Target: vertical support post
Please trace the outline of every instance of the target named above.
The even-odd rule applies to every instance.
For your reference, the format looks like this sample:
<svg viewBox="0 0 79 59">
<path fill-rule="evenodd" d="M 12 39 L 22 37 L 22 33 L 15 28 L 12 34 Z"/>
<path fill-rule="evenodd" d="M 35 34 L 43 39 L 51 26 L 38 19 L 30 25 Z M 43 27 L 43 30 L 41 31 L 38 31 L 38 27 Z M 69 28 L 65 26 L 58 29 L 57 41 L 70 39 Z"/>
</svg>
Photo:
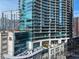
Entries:
<svg viewBox="0 0 79 59">
<path fill-rule="evenodd" d="M 51 59 L 51 51 L 50 46 L 48 50 L 50 50 L 48 52 L 49 56 L 48 59 Z"/>
<path fill-rule="evenodd" d="M 15 21 L 16 23 L 15 18 L 15 13 L 14 16 L 14 31 L 16 27 L 15 26 Z M 17 26 L 17 25 L 16 24 L 16 26 Z"/>
<path fill-rule="evenodd" d="M 11 20 L 9 26 L 10 24 L 10 30 L 12 30 L 12 21 L 13 17 L 12 19 L 13 14 L 12 13 L 12 9 L 11 11 Z"/>
<path fill-rule="evenodd" d="M 4 23 L 5 25 L 4 24 L 5 30 L 7 30 L 7 21 L 6 23 L 7 19 L 7 16 L 5 15 Z"/>
<path fill-rule="evenodd" d="M 42 41 L 40 41 L 40 47 L 42 47 Z"/>
<path fill-rule="evenodd" d="M 51 40 L 49 40 L 49 44 L 48 48 L 50 48 L 48 50 L 49 54 L 48 52 L 49 56 L 49 59 L 51 59 L 51 51 L 50 47 L 51 43 Z"/>
<path fill-rule="evenodd" d="M 2 22 L 1 21 L 2 24 L 2 29 L 4 32 L 4 13 L 2 13 L 2 20 L 1 18 Z"/>
<path fill-rule="evenodd" d="M 58 39 L 58 44 L 62 43 L 61 42 L 61 38 L 59 41 Z"/>
</svg>

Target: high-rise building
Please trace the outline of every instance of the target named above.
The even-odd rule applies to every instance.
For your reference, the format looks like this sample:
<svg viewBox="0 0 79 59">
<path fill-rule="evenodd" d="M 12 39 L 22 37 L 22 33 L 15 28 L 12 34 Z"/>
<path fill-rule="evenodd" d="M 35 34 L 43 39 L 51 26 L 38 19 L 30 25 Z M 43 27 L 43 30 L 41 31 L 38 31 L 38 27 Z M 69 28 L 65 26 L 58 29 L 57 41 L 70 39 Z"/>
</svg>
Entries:
<svg viewBox="0 0 79 59">
<path fill-rule="evenodd" d="M 79 17 L 74 17 L 73 20 L 72 25 L 73 33 L 73 37 L 78 37 L 79 35 Z"/>
<path fill-rule="evenodd" d="M 33 42 L 36 41 L 42 41 L 40 40 L 47 41 L 47 40 L 50 41 L 51 39 L 51 42 L 55 41 L 55 43 L 58 42 L 68 41 L 66 40 L 72 37 L 72 15 L 73 17 L 72 12 L 72 0 L 19 0 L 19 5 L 20 21 L 20 30 L 28 30 L 29 33 L 30 31 L 30 38 Z"/>
<path fill-rule="evenodd" d="M 2 49 L 4 50 L 0 50 L 1 54 L 1 56 L 3 56 L 2 52 L 6 52 L 3 54 L 7 54 L 7 52 L 9 56 L 7 56 L 5 57 L 14 56 L 16 59 L 16 55 L 18 58 L 18 54 L 20 59 L 20 57 L 23 58 L 21 59 L 26 58 L 22 56 L 26 56 L 26 54 L 28 58 L 28 56 L 32 56 L 30 55 L 31 53 L 33 57 L 34 54 L 38 55 L 36 54 L 38 50 L 41 50 L 38 53 L 42 51 L 41 49 L 36 49 L 35 50 L 33 49 L 39 46 L 41 47 L 42 46 L 49 48 L 53 46 L 52 44 L 62 43 L 63 42 L 67 42 L 68 39 L 72 37 L 72 15 L 73 17 L 72 12 L 72 0 L 19 0 L 19 17 L 20 15 L 19 23 L 19 27 L 18 27 L 20 31 L 18 31 L 14 30 L 8 32 L 6 36 L 7 36 L 6 38 L 7 40 L 6 40 L 2 43 L 5 43 L 3 47 L 2 44 L 1 43 L 0 45 L 1 49 L 4 48 Z M 14 23 L 15 23 L 15 21 L 15 20 L 13 19 L 14 21 L 10 21 L 11 23 L 9 24 Z M 5 29 L 5 25 L 4 27 L 5 24 L 3 24 L 3 28 Z M 18 26 L 16 25 L 13 26 L 13 27 L 11 25 L 12 29 L 14 28 L 14 26 Z M 1 36 L 0 42 L 2 42 L 2 38 Z M 14 17 L 16 16 L 12 17 L 10 17 L 11 19 L 12 20 L 12 18 L 16 18 Z M 30 53 L 27 55 L 27 53 L 26 52 Z M 6 42 L 8 39 L 8 41 L 6 44 Z M 35 53 L 32 54 L 32 52 L 33 52 Z M 12 14 L 9 15 L 12 16 Z M 9 48 L 8 49 L 8 50 L 5 49 Z M 4 18 L 3 19 L 4 21 Z M 4 33 L 3 34 L 4 36 Z M 27 51 L 28 50 L 30 51 Z M 50 56 L 49 57 L 50 59 Z"/>
</svg>

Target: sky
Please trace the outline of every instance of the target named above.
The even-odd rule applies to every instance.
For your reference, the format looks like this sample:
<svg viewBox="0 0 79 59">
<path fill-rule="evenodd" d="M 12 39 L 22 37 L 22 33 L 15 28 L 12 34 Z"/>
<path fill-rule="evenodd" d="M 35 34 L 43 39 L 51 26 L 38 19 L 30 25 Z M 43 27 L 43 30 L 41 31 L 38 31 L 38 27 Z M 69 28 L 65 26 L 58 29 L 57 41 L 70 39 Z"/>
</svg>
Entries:
<svg viewBox="0 0 79 59">
<path fill-rule="evenodd" d="M 13 10 L 17 10 L 18 8 L 18 0 L 0 0 L 0 11 Z"/>
<path fill-rule="evenodd" d="M 0 11 L 13 10 L 17 10 L 18 8 L 18 0 L 0 0 Z M 73 0 L 74 2 L 74 12 L 73 12 L 75 17 L 79 16 L 79 0 Z"/>
<path fill-rule="evenodd" d="M 74 0 L 74 15 L 75 17 L 79 16 L 79 0 Z"/>
</svg>

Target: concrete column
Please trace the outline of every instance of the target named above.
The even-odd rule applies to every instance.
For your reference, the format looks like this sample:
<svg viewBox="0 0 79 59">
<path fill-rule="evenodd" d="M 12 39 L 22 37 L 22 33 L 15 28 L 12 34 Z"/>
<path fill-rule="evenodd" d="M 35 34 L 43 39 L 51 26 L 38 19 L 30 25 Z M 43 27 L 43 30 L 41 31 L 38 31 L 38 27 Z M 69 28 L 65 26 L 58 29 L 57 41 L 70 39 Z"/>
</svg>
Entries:
<svg viewBox="0 0 79 59">
<path fill-rule="evenodd" d="M 56 58 L 56 48 L 54 48 L 54 58 Z"/>
<path fill-rule="evenodd" d="M 51 50 L 49 46 L 49 48 L 48 51 L 49 49 L 48 54 L 49 55 L 48 59 L 51 59 Z"/>
<path fill-rule="evenodd" d="M 49 47 L 49 54 L 48 52 L 49 56 L 49 59 L 51 59 L 51 47 L 50 49 L 51 44 L 51 40 L 49 40 L 49 44 L 48 49 Z"/>
<path fill-rule="evenodd" d="M 49 40 L 49 47 L 51 44 L 51 40 Z"/>
<path fill-rule="evenodd" d="M 40 41 L 40 47 L 42 47 L 42 41 Z"/>
<path fill-rule="evenodd" d="M 61 39 L 59 39 L 58 42 L 59 45 L 61 43 Z"/>
<path fill-rule="evenodd" d="M 65 43 L 67 43 L 68 39 L 67 40 L 66 38 Z"/>
</svg>

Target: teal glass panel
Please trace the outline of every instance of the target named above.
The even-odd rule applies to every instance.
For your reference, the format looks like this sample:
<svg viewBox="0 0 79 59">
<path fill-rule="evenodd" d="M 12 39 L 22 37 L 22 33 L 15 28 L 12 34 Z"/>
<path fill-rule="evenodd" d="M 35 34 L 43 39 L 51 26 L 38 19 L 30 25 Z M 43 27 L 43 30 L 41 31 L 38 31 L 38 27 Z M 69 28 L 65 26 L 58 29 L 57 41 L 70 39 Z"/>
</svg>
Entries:
<svg viewBox="0 0 79 59">
<path fill-rule="evenodd" d="M 32 21 L 28 21 L 28 20 L 32 20 L 32 2 L 34 1 L 30 0 L 24 0 L 23 4 L 22 2 L 23 6 L 22 4 L 21 14 L 22 14 L 20 18 L 21 18 L 20 21 L 22 20 L 24 22 L 20 22 L 20 26 L 19 29 L 22 30 L 26 30 L 28 28 L 29 30 L 32 25 Z"/>
</svg>

